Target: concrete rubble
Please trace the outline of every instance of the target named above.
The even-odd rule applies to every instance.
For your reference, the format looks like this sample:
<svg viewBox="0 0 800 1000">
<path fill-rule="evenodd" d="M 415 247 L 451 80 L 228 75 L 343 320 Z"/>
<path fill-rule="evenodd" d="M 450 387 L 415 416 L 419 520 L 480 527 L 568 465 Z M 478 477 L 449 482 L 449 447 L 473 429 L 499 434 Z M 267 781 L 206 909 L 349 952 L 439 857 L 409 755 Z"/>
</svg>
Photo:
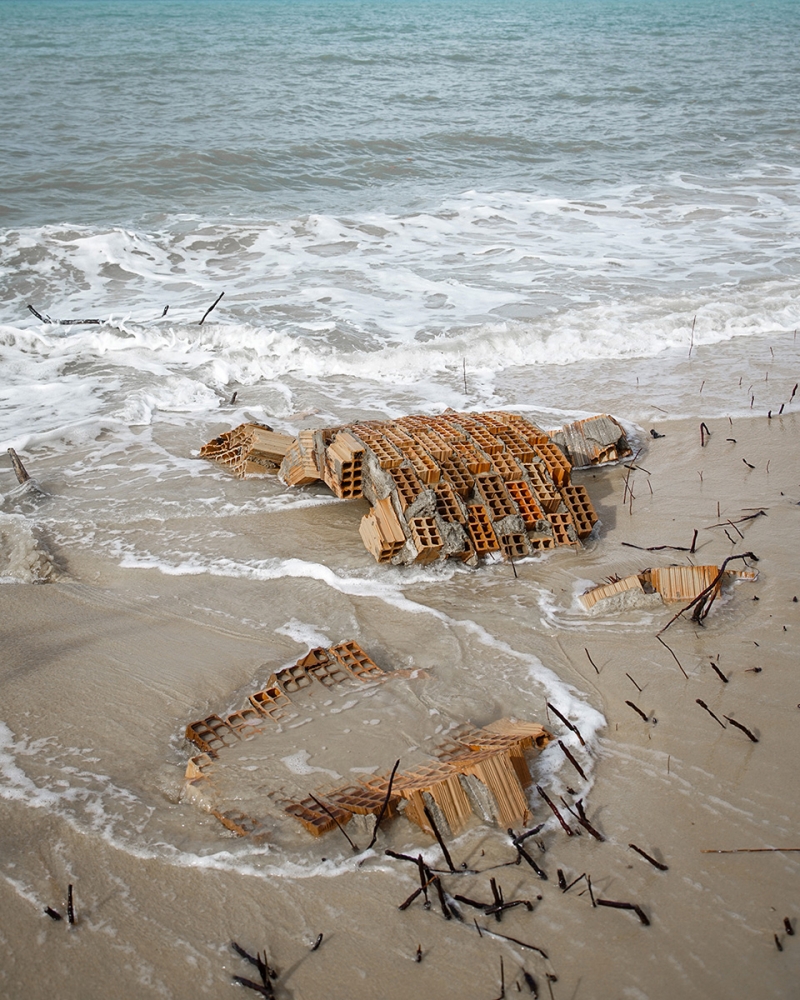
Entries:
<svg viewBox="0 0 800 1000">
<path fill-rule="evenodd" d="M 623 428 L 609 415 L 574 422 L 549 435 L 521 415 L 497 411 L 467 414 L 448 411 L 438 416 L 407 416 L 394 421 L 365 421 L 339 427 L 302 431 L 295 439 L 249 423 L 220 435 L 202 447 L 200 455 L 223 464 L 237 476 L 275 471 L 289 487 L 323 481 L 338 498 L 368 500 L 371 509 L 362 517 L 359 535 L 378 563 L 406 564 L 454 557 L 472 565 L 495 553 L 509 560 L 561 546 L 578 546 L 591 532 L 598 518 L 584 485 L 571 483 L 572 465 L 589 466 L 614 461 L 632 455 Z"/>
<path fill-rule="evenodd" d="M 439 829 L 456 834 L 474 819 L 498 823 L 503 829 L 524 825 L 531 818 L 526 790 L 532 783 L 528 760 L 550 742 L 551 735 L 539 724 L 503 718 L 477 729 L 454 721 L 443 727 L 443 715 L 437 711 L 435 728 L 427 707 L 409 694 L 411 686 L 425 681 L 424 671 L 383 671 L 355 641 L 346 641 L 329 648 L 314 648 L 293 665 L 271 674 L 264 687 L 250 695 L 242 708 L 224 716 L 211 715 L 187 725 L 184 736 L 199 752 L 190 758 L 185 772 L 185 796 L 214 815 L 228 829 L 238 835 L 275 835 L 282 818 L 291 817 L 315 838 L 351 823 L 356 827 L 372 824 L 379 813 L 389 818 L 401 815 L 433 837 L 426 808 Z M 308 749 L 323 739 L 319 731 L 312 737 L 305 726 L 324 728 L 324 766 L 311 766 Z M 350 771 L 350 780 L 334 780 L 336 766 Z M 387 726 L 375 714 L 382 707 L 387 713 Z M 318 771 L 330 775 L 326 783 L 318 785 Z M 401 763 L 391 781 L 394 759 Z M 303 736 L 295 736 L 296 727 L 303 726 Z M 409 746 L 411 732 L 417 745 Z"/>
</svg>

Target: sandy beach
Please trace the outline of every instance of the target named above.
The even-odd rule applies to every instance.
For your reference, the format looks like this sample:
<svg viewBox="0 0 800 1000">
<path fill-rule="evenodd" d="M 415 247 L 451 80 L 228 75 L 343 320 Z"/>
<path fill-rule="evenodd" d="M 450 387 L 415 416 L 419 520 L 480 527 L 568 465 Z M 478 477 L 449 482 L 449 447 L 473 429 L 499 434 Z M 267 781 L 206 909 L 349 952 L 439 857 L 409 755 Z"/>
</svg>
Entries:
<svg viewBox="0 0 800 1000">
<path fill-rule="evenodd" d="M 385 589 L 370 589 L 358 575 L 370 562 L 357 537 L 358 504 L 322 503 L 300 510 L 238 517 L 219 547 L 297 561 L 294 571 L 273 580 L 128 568 L 87 546 L 58 552 L 53 582 L 0 586 L 2 734 L 0 992 L 9 997 L 235 996 L 231 976 L 258 977 L 229 947 L 233 939 L 252 953 L 265 948 L 279 973 L 275 996 L 301 998 L 498 997 L 502 957 L 506 995 L 531 995 L 522 970 L 533 976 L 542 998 L 794 997 L 800 972 L 798 925 L 799 812 L 795 771 L 800 748 L 796 632 L 800 625 L 796 568 L 798 423 L 793 415 L 707 420 L 710 437 L 702 448 L 697 421 L 662 421 L 658 440 L 643 434 L 635 472 L 621 466 L 581 473 L 602 521 L 586 547 L 521 562 L 451 574 L 386 569 Z M 246 844 L 183 798 L 184 726 L 194 718 L 239 704 L 265 671 L 291 662 L 309 647 L 298 622 L 312 623 L 332 642 L 355 637 L 385 669 L 423 668 L 425 702 L 478 725 L 504 714 L 541 722 L 571 747 L 588 778 L 583 782 L 555 740 L 534 764 L 534 776 L 557 798 L 584 795 L 588 819 L 605 839 L 599 843 L 573 821 L 569 838 L 533 788 L 530 803 L 542 833 L 527 842 L 547 881 L 524 864 L 485 870 L 515 859 L 505 832 L 477 822 L 448 845 L 455 862 L 477 872 L 441 876 L 447 894 L 489 901 L 492 875 L 508 899 L 525 898 L 535 905 L 506 911 L 500 923 L 462 904 L 463 921 L 445 920 L 437 903 L 397 908 L 416 885 L 416 869 L 383 853 L 388 848 L 444 867 L 440 849 L 402 818 L 385 826 L 372 850 L 354 854 L 337 832 L 315 841 L 298 827 L 294 849 Z M 584 612 L 575 596 L 591 582 L 676 562 L 710 564 L 749 550 L 757 556 L 758 582 L 739 582 L 717 602 L 703 628 L 681 618 L 663 635 L 673 654 L 655 639 L 677 606 Z M 644 927 L 634 912 L 593 906 L 584 880 L 562 893 L 557 871 L 569 882 L 587 872 L 596 898 L 637 903 L 650 922 Z M 571 708 L 571 696 L 587 735 L 585 748 L 546 707 L 545 701 Z M 65 911 L 67 884 L 74 884 L 76 925 L 48 920 L 44 907 Z M 736 719 L 756 736 L 716 722 L 698 699 L 720 719 Z M 628 847 L 632 842 L 668 868 L 660 871 Z M 539 950 L 476 931 L 477 923 Z M 649 546 L 688 547 L 697 529 L 696 554 Z M 704 853 L 782 847 L 794 852 Z M 307 570 L 311 558 L 332 570 L 329 576 Z M 166 530 L 167 524 L 142 524 L 139 532 Z"/>
</svg>

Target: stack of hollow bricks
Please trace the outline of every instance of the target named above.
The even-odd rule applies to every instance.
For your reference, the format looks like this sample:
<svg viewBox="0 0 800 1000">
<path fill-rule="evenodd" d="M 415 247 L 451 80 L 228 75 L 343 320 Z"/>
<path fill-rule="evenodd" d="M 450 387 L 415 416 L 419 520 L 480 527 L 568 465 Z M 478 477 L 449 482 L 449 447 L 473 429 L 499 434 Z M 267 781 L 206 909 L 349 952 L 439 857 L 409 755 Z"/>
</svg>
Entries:
<svg viewBox="0 0 800 1000">
<path fill-rule="evenodd" d="M 504 828 L 525 824 L 530 815 L 525 789 L 532 783 L 525 753 L 545 748 L 552 736 L 538 724 L 502 719 L 483 728 L 458 732 L 436 750 L 436 758 L 411 770 L 385 774 L 333 789 L 322 789 L 299 800 L 285 799 L 277 788 L 269 796 L 316 837 L 347 823 L 355 815 L 394 815 L 402 808 L 406 817 L 432 836 L 433 832 L 425 812 L 426 808 L 455 835 L 461 831 L 473 813 L 495 819 Z M 224 749 L 261 730 L 258 724 L 291 720 L 295 713 L 291 696 L 319 684 L 328 689 L 345 681 L 362 682 L 392 679 L 352 640 L 327 649 L 314 648 L 294 665 L 271 675 L 264 689 L 250 696 L 247 706 L 223 718 L 215 714 L 187 725 L 184 736 L 202 751 L 187 764 L 186 780 L 197 786 L 213 779 L 214 764 Z M 210 811 L 230 830 L 243 836 L 258 828 L 260 821 L 241 812 L 210 807 Z"/>
<path fill-rule="evenodd" d="M 513 559 L 560 545 L 574 546 L 589 534 L 598 519 L 584 486 L 570 484 L 571 464 L 547 434 L 521 416 L 500 412 L 462 414 L 453 412 L 437 416 L 409 416 L 393 421 L 370 421 L 301 434 L 288 450 L 279 474 L 290 485 L 306 484 L 314 475 L 325 482 L 339 498 L 366 497 L 372 505 L 359 527 L 363 542 L 378 562 L 425 562 L 448 557 L 467 561 L 494 553 Z"/>
</svg>

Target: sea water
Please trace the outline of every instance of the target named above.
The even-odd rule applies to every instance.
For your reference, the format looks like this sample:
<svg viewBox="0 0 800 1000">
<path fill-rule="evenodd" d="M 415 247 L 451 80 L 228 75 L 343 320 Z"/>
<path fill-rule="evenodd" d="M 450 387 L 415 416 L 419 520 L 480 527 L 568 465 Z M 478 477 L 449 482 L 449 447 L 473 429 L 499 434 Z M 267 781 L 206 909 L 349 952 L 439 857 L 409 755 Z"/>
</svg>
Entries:
<svg viewBox="0 0 800 1000">
<path fill-rule="evenodd" d="M 508 407 L 549 426 L 605 409 L 617 413 L 637 434 L 673 415 L 763 414 L 788 403 L 800 369 L 800 103 L 800 6 L 793 0 L 694 0 L 292 0 L 41 0 L 0 2 L 0 446 L 19 450 L 43 491 L 18 490 L 9 469 L 0 478 L 2 526 L 17 557 L 3 580 L 69 576 L 79 553 L 98 555 L 122 569 L 269 586 L 269 610 L 238 607 L 223 588 L 185 613 L 301 643 L 344 639 L 307 600 L 308 592 L 379 609 L 388 636 L 425 634 L 432 646 L 457 633 L 477 681 L 507 698 L 558 698 L 591 735 L 603 722 L 596 709 L 523 648 L 527 617 L 511 637 L 469 607 L 474 587 L 463 567 L 376 568 L 358 543 L 353 516 L 342 530 L 325 491 L 288 492 L 276 479 L 237 481 L 195 457 L 203 441 L 247 419 L 284 431 L 417 412 Z M 261 848 L 228 854 L 208 830 L 186 847 L 141 772 L 123 757 L 87 764 L 86 749 L 0 713 L 0 785 L 5 800 L 53 812 L 139 857 L 174 857 L 175 864 L 260 867 Z M 243 678 L 227 689 L 205 676 L 175 687 L 214 711 Z M 566 620 L 551 592 L 533 589 L 535 612 L 554 627 Z M 268 859 L 269 871 L 316 872 L 309 858 Z M 322 524 L 316 545 L 298 552 L 296 525 Z M 177 725 L 171 746 L 154 746 L 151 762 L 179 756 Z M 490 609 L 495 581 L 488 570 L 482 599 Z M 476 664 L 494 656 L 492 679 Z M 41 550 L 29 524 L 49 539 Z"/>
</svg>

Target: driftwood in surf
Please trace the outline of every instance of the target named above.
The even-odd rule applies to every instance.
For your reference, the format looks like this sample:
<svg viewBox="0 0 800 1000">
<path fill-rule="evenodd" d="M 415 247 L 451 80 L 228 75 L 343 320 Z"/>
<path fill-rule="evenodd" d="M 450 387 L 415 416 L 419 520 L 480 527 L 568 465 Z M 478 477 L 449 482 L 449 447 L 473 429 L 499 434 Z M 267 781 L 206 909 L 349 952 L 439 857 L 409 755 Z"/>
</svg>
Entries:
<svg viewBox="0 0 800 1000">
<path fill-rule="evenodd" d="M 13 448 L 8 448 L 7 451 L 9 455 L 14 471 L 19 483 L 22 484 L 30 480 L 30 477 L 21 461 Z"/>
</svg>

